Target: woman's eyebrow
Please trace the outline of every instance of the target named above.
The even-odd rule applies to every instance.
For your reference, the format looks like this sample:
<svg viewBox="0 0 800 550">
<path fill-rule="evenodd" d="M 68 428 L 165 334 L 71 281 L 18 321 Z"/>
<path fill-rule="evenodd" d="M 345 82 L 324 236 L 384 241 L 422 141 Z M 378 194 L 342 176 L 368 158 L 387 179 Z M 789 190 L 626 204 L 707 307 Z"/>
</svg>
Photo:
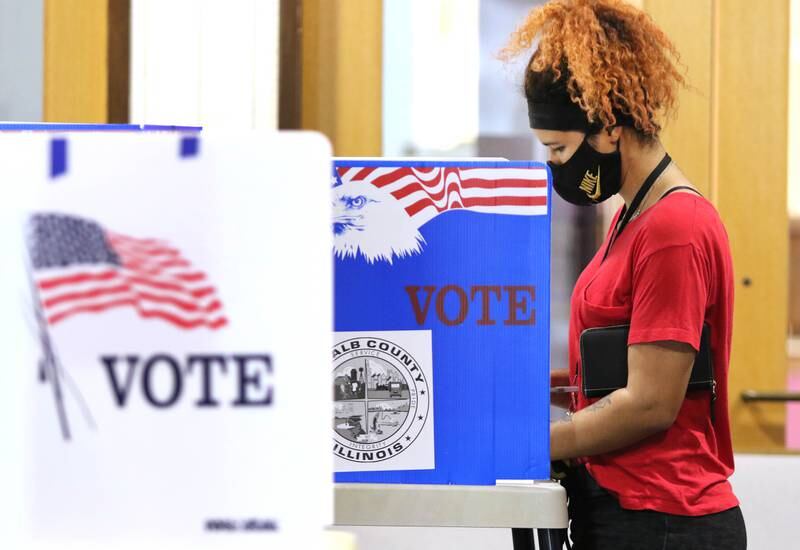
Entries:
<svg viewBox="0 0 800 550">
<path fill-rule="evenodd" d="M 547 147 L 549 147 L 555 145 L 559 145 L 559 142 L 548 142 L 542 141 L 542 144 Z"/>
</svg>

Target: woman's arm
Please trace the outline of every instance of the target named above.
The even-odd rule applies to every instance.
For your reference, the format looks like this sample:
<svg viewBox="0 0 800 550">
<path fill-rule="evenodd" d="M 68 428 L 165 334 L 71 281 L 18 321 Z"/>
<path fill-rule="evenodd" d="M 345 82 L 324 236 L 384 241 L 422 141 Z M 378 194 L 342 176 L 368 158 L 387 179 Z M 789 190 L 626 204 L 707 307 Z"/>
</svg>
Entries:
<svg viewBox="0 0 800 550">
<path fill-rule="evenodd" d="M 621 449 L 668 428 L 673 424 L 684 400 L 696 351 L 687 344 L 675 342 L 660 342 L 648 344 L 639 344 L 628 347 L 628 384 L 564 420 L 553 423 L 550 428 L 551 450 L 551 460 L 557 460 L 596 455 Z"/>
</svg>

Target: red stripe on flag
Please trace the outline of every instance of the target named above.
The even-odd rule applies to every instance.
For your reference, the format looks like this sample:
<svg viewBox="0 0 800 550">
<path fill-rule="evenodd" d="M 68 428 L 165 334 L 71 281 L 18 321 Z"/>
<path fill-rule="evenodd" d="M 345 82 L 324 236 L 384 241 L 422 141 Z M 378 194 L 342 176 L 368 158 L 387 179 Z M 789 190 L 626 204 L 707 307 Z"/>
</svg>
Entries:
<svg viewBox="0 0 800 550">
<path fill-rule="evenodd" d="M 70 316 L 79 313 L 99 313 L 111 308 L 129 305 L 134 306 L 136 301 L 132 298 L 128 298 L 99 304 L 77 306 L 48 317 L 47 320 L 49 324 L 53 325 Z"/>
<path fill-rule="evenodd" d="M 402 199 L 414 193 L 419 191 L 423 191 L 422 187 L 417 183 L 412 183 L 392 192 L 391 195 L 398 199 Z"/>
<path fill-rule="evenodd" d="M 160 239 L 142 238 L 135 238 L 111 232 L 106 232 L 106 235 L 110 242 L 115 241 L 125 243 L 129 243 L 137 245 L 145 245 L 159 247 L 163 247 L 168 246 L 166 242 Z"/>
<path fill-rule="evenodd" d="M 90 290 L 74 292 L 69 292 L 49 298 L 42 303 L 45 308 L 52 307 L 66 302 L 75 301 L 122 293 L 128 293 L 132 290 L 128 284 L 123 284 L 112 287 L 100 288 L 95 288 Z"/>
<path fill-rule="evenodd" d="M 39 280 L 37 284 L 40 290 L 49 290 L 56 287 L 69 284 L 77 284 L 92 281 L 98 281 L 100 282 L 112 280 L 119 276 L 116 269 L 97 273 L 83 273 L 66 276 L 48 278 Z"/>
<path fill-rule="evenodd" d="M 159 318 L 167 321 L 175 325 L 185 329 L 191 329 L 201 327 L 207 327 L 211 329 L 218 329 L 228 324 L 228 319 L 225 317 L 216 318 L 212 320 L 202 319 L 186 319 L 165 311 L 159 310 L 144 310 L 138 309 L 139 315 L 145 318 Z"/>
<path fill-rule="evenodd" d="M 156 253 L 156 254 L 165 253 L 176 255 L 181 254 L 178 250 L 164 242 L 158 244 L 150 243 L 144 243 L 134 240 L 125 240 L 113 237 L 107 235 L 108 242 L 115 248 L 119 248 L 128 251 L 136 251 Z"/>
<path fill-rule="evenodd" d="M 453 193 L 457 194 L 460 198 L 462 189 L 457 182 L 453 182 L 440 191 L 433 193 L 423 188 L 418 183 L 413 183 L 403 187 L 402 188 L 391 193 L 395 198 L 400 199 L 404 198 L 416 192 L 421 191 L 425 192 L 430 198 L 437 202 L 444 199 L 445 195 L 449 196 Z"/>
<path fill-rule="evenodd" d="M 191 264 L 185 260 L 173 260 L 175 259 L 152 262 L 142 261 L 126 261 L 124 263 L 124 267 L 146 273 L 158 273 L 167 268 L 180 267 L 191 267 Z"/>
<path fill-rule="evenodd" d="M 221 309 L 222 305 L 217 299 L 204 307 L 197 304 L 181 300 L 171 297 L 152 294 L 144 292 L 137 292 L 137 296 L 143 300 L 146 300 L 152 302 L 168 304 L 176 307 L 184 311 L 192 313 L 198 312 L 201 313 L 211 313 L 220 309 Z"/>
<path fill-rule="evenodd" d="M 176 274 L 171 274 L 170 276 L 185 282 L 196 282 L 204 280 L 206 277 L 204 273 L 200 272 L 196 272 L 192 273 Z"/>
<path fill-rule="evenodd" d="M 425 208 L 430 206 L 434 206 L 437 210 L 441 212 L 441 210 L 435 206 L 432 200 L 428 199 L 422 199 L 405 208 L 409 216 L 413 216 Z"/>
<path fill-rule="evenodd" d="M 199 289 L 187 291 L 194 297 L 197 298 L 202 298 L 206 296 L 210 295 L 216 292 L 216 289 L 213 287 L 207 287 Z"/>
<path fill-rule="evenodd" d="M 188 294 L 195 298 L 200 298 L 212 294 L 216 291 L 215 287 L 210 286 L 194 289 L 190 289 L 176 283 L 163 280 L 134 275 L 126 275 L 127 280 L 135 284 L 139 284 L 163 290 L 169 290 Z"/>
<path fill-rule="evenodd" d="M 524 197 L 508 196 L 502 196 L 500 197 L 468 197 L 463 199 L 464 207 L 481 206 L 545 206 L 547 203 L 547 198 L 543 196 Z"/>
<path fill-rule="evenodd" d="M 543 196 L 527 197 L 513 197 L 506 196 L 502 197 L 471 197 L 461 198 L 463 206 L 467 208 L 475 206 L 497 207 L 502 206 L 545 206 L 547 203 L 547 198 Z M 411 217 L 431 205 L 439 212 L 447 211 L 448 207 L 439 208 L 431 199 L 424 198 L 406 207 L 406 211 Z M 462 204 L 454 203 L 449 209 L 456 208 L 456 204 L 462 208 Z"/>
<path fill-rule="evenodd" d="M 372 180 L 373 185 L 379 187 L 383 187 L 391 184 L 402 178 L 410 176 L 414 177 L 419 185 L 423 185 L 429 187 L 437 186 L 440 182 L 443 174 L 449 174 L 453 169 L 444 169 L 437 175 L 431 179 L 424 180 L 416 174 L 422 174 L 427 175 L 432 174 L 438 169 L 434 168 L 420 168 L 413 170 L 409 167 L 401 167 L 382 175 Z"/>
<path fill-rule="evenodd" d="M 371 174 L 375 169 L 374 167 L 364 167 L 357 172 L 354 176 L 350 178 L 350 181 L 362 180 Z"/>
<path fill-rule="evenodd" d="M 181 258 L 179 251 L 168 249 L 155 249 L 151 250 L 132 248 L 116 245 L 112 248 L 121 256 L 132 259 L 165 258 Z"/>
<path fill-rule="evenodd" d="M 399 178 L 407 176 L 412 174 L 409 168 L 399 168 L 386 174 L 384 174 L 373 179 L 371 183 L 377 187 L 383 187 L 392 183 L 398 180 Z"/>
<path fill-rule="evenodd" d="M 510 188 L 547 188 L 547 181 L 538 179 L 506 179 L 490 180 L 475 178 L 462 179 L 462 188 L 482 188 L 487 189 Z"/>
</svg>

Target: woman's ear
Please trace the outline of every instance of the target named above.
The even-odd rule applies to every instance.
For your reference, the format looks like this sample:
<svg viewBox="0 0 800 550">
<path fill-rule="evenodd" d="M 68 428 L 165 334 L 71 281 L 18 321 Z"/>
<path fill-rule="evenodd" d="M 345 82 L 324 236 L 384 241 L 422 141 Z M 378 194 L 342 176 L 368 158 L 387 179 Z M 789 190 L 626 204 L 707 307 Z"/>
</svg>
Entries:
<svg viewBox="0 0 800 550">
<path fill-rule="evenodd" d="M 622 135 L 622 128 L 619 126 L 613 126 L 600 131 L 589 137 L 589 142 L 598 152 L 605 153 L 611 153 L 618 150 L 619 142 Z"/>
<path fill-rule="evenodd" d="M 622 135 L 623 130 L 621 126 L 606 127 L 606 131 L 612 143 L 616 144 L 618 142 Z"/>
</svg>

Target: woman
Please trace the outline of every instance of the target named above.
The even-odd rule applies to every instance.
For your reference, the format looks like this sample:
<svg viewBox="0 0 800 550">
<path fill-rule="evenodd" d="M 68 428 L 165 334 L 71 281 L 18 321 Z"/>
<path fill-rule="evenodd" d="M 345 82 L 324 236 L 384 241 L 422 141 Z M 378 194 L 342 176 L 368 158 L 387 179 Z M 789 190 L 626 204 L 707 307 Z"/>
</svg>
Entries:
<svg viewBox="0 0 800 550">
<path fill-rule="evenodd" d="M 548 150 L 554 188 L 566 201 L 581 205 L 597 204 L 618 193 L 625 201 L 600 249 L 578 279 L 571 299 L 569 368 L 562 381 L 581 387 L 580 334 L 587 328 L 629 325 L 627 385 L 598 400 L 574 394 L 567 419 L 551 425 L 551 458 L 573 463 L 566 480 L 572 536 L 576 549 L 656 548 L 661 549 L 746 548 L 744 521 L 728 479 L 734 468 L 727 404 L 727 377 L 731 337 L 733 293 L 732 264 L 726 232 L 714 207 L 701 196 L 667 154 L 658 137 L 662 122 L 676 103 L 677 90 L 685 83 L 674 62 L 678 55 L 672 43 L 644 12 L 618 0 L 555 0 L 533 10 L 514 34 L 504 54 L 508 59 L 537 46 L 526 69 L 525 84 L 531 127 Z M 716 381 L 716 401 L 711 391 L 686 391 L 704 323 L 710 326 L 711 351 Z"/>
</svg>

